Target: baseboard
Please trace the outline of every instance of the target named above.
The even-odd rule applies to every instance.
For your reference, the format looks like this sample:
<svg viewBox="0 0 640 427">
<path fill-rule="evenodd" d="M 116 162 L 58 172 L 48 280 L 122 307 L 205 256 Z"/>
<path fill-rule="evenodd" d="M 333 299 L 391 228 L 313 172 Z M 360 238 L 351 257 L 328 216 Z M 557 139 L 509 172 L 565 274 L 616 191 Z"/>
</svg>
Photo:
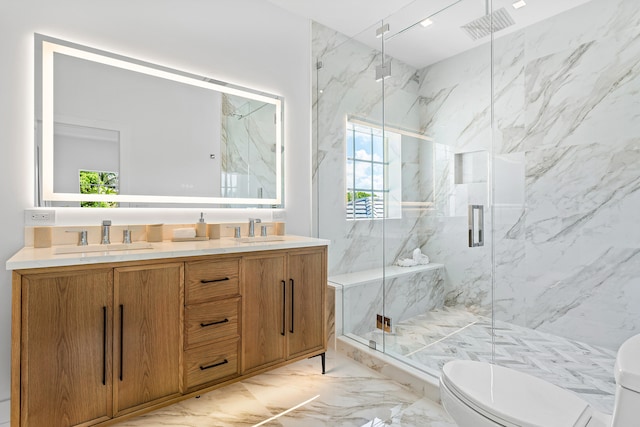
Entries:
<svg viewBox="0 0 640 427">
<path fill-rule="evenodd" d="M 8 399 L 6 400 L 0 401 L 0 427 L 4 427 L 6 422 L 6 426 L 8 427 L 10 422 L 10 400 Z"/>
</svg>

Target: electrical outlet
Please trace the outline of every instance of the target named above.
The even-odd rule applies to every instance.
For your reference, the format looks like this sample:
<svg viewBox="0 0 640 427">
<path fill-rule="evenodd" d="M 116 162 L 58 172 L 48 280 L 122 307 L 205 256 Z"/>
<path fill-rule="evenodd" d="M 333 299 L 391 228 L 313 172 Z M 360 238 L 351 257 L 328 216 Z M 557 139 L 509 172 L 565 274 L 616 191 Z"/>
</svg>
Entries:
<svg viewBox="0 0 640 427">
<path fill-rule="evenodd" d="M 283 209 L 276 209 L 272 211 L 272 215 L 273 221 L 282 221 L 286 219 L 286 211 Z"/>
<path fill-rule="evenodd" d="M 55 210 L 47 209 L 29 209 L 25 211 L 25 225 L 30 226 L 40 226 L 55 225 Z"/>
</svg>

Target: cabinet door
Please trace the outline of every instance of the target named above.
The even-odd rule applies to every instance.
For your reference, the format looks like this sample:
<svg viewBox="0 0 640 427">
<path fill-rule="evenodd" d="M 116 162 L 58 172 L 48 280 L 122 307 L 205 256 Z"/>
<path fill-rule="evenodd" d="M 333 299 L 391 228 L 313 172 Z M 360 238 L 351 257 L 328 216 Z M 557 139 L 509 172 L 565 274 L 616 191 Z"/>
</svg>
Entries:
<svg viewBox="0 0 640 427">
<path fill-rule="evenodd" d="M 323 250 L 317 250 L 312 252 L 291 252 L 288 259 L 289 287 L 290 297 L 287 298 L 289 317 L 287 328 L 288 334 L 288 359 L 315 350 L 319 350 L 325 348 L 325 323 L 324 312 L 326 281 L 325 255 Z"/>
<path fill-rule="evenodd" d="M 116 415 L 135 409 L 139 406 L 178 396 L 181 382 L 180 372 L 182 349 L 182 317 L 183 295 L 182 289 L 183 263 L 116 268 L 114 280 L 115 303 L 114 308 L 115 323 L 114 338 L 114 366 L 113 373 L 115 406 L 114 411 Z"/>
<path fill-rule="evenodd" d="M 22 426 L 70 426 L 84 423 L 91 424 L 109 419 L 111 415 L 111 401 L 110 359 L 112 307 L 112 269 L 23 276 L 22 282 L 22 366 L 21 370 L 22 392 Z"/>
<path fill-rule="evenodd" d="M 285 344 L 286 324 L 285 301 L 286 283 L 285 278 L 286 256 L 281 254 L 256 257 L 247 257 L 243 259 L 243 274 L 242 313 L 243 321 L 242 325 L 243 373 L 280 362 L 285 360 Z"/>
</svg>

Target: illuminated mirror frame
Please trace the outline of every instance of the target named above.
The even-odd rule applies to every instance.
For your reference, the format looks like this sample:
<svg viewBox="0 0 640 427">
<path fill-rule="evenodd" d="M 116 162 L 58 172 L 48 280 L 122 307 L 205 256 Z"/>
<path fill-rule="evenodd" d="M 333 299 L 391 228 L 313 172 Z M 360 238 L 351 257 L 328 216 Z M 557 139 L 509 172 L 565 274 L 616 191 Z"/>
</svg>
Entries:
<svg viewBox="0 0 640 427">
<path fill-rule="evenodd" d="M 282 205 L 282 129 L 283 125 L 282 120 L 283 98 L 278 96 L 243 88 L 222 82 L 107 52 L 36 34 L 36 45 L 40 45 L 41 50 L 42 90 L 42 146 L 40 175 L 36 177 L 37 186 L 41 184 L 39 205 L 48 201 L 85 201 L 178 204 L 255 205 Z M 271 199 L 186 196 L 165 196 L 106 194 L 55 193 L 53 185 L 54 175 L 54 90 L 53 61 L 56 53 L 70 56 L 170 80 L 206 89 L 243 97 L 275 105 L 276 149 L 276 197 Z"/>
</svg>

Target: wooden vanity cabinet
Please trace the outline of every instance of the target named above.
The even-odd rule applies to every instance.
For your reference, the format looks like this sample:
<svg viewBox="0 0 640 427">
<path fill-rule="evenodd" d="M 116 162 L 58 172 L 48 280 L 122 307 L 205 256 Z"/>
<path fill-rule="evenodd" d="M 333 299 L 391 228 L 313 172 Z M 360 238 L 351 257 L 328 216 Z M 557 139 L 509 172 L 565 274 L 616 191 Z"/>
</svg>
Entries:
<svg viewBox="0 0 640 427">
<path fill-rule="evenodd" d="M 58 273 L 26 274 L 21 279 L 22 305 L 21 315 L 22 339 L 21 362 L 21 426 L 57 426 L 92 425 L 181 394 L 180 364 L 182 355 L 181 314 L 183 263 L 171 263 L 106 269 L 61 269 Z"/>
<path fill-rule="evenodd" d="M 181 395 L 181 381 L 180 368 L 182 360 L 182 297 L 183 263 L 178 263 L 162 264 L 114 268 L 114 337 L 113 352 L 114 416 L 122 415 L 140 407 Z"/>
<path fill-rule="evenodd" d="M 243 257 L 243 279 L 242 283 L 243 307 L 243 374 L 259 370 L 285 361 L 322 353 L 326 348 L 325 316 L 324 318 L 326 285 L 326 247 L 275 252 Z"/>
<path fill-rule="evenodd" d="M 112 415 L 111 349 L 112 341 L 113 274 L 112 269 L 97 269 L 22 276 L 22 308 L 21 395 L 12 395 L 12 405 L 17 398 L 21 405 L 20 426 L 35 426 L 89 425 L 110 419 Z M 12 419 L 12 426 L 18 425 Z"/>
<path fill-rule="evenodd" d="M 324 351 L 326 347 L 326 328 L 325 312 L 327 279 L 326 274 L 326 251 L 321 250 L 305 251 L 301 250 L 289 253 L 287 261 L 289 282 L 287 302 L 289 306 L 287 310 L 288 315 L 287 342 L 287 360 L 313 352 Z"/>
<path fill-rule="evenodd" d="M 241 322 L 241 302 L 239 284 L 241 258 L 215 257 L 197 261 L 185 262 L 185 276 L 186 290 L 184 327 L 185 331 L 184 390 L 192 390 L 213 385 L 240 376 L 239 370 Z"/>
<path fill-rule="evenodd" d="M 327 246 L 138 261 L 16 270 L 13 274 L 11 423 L 13 427 L 48 426 L 55 427 L 105 425 L 155 409 L 290 362 L 323 353 L 326 349 L 325 302 L 327 259 Z"/>
</svg>

